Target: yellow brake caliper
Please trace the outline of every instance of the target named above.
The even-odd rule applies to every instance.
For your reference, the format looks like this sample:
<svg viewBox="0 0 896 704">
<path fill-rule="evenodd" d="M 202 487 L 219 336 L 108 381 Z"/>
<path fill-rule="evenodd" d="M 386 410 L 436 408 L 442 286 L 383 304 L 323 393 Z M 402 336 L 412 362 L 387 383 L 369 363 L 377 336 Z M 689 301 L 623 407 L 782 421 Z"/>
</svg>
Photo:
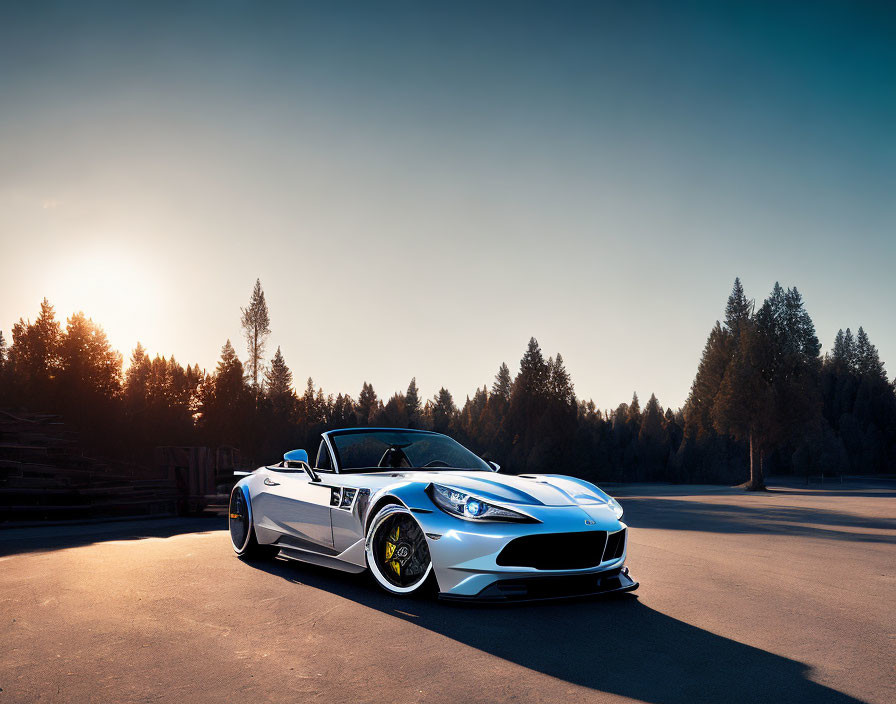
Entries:
<svg viewBox="0 0 896 704">
<path fill-rule="evenodd" d="M 397 547 L 397 542 L 399 538 L 400 527 L 396 526 L 392 533 L 388 536 L 385 548 L 385 561 L 396 574 L 400 576 L 400 568 L 401 566 L 399 562 L 391 559 Z"/>
</svg>

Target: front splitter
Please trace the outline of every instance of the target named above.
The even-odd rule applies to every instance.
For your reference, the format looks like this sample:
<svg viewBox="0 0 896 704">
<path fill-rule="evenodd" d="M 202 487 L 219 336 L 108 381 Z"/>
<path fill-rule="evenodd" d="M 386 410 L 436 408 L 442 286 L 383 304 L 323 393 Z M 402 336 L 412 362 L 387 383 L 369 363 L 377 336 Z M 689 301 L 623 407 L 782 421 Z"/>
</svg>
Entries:
<svg viewBox="0 0 896 704">
<path fill-rule="evenodd" d="M 631 578 L 627 566 L 613 571 L 587 575 L 545 576 L 507 579 L 494 582 L 475 595 L 456 595 L 448 593 L 439 593 L 439 599 L 449 601 L 473 603 L 517 603 L 598 596 L 622 593 L 638 589 L 639 583 Z"/>
</svg>

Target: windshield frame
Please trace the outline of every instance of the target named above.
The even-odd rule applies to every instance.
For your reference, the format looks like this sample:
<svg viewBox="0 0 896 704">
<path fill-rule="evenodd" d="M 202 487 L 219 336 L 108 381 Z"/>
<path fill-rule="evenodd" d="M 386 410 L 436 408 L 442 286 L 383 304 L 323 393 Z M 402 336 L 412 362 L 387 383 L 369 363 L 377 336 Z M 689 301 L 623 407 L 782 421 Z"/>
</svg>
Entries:
<svg viewBox="0 0 896 704">
<path fill-rule="evenodd" d="M 358 427 L 333 430 L 322 433 L 323 437 L 330 449 L 336 473 L 341 474 L 387 472 L 392 473 L 398 471 L 402 472 L 411 471 L 452 471 L 489 472 L 493 471 L 488 463 L 471 450 L 453 438 L 445 434 L 426 430 L 403 428 L 381 427 Z M 410 435 L 426 435 L 443 437 L 454 443 L 467 452 L 481 464 L 482 468 L 462 467 L 404 467 L 397 469 L 386 467 L 361 467 L 343 468 L 339 450 L 335 439 L 340 436 L 345 435 L 380 433 L 394 433 L 406 433 Z"/>
</svg>

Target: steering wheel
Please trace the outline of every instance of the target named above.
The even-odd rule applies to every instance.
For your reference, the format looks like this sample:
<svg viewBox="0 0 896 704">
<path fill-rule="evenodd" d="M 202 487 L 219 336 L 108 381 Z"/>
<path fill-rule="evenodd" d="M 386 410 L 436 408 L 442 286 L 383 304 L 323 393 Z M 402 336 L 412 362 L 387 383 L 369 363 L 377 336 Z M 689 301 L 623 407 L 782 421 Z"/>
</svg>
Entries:
<svg viewBox="0 0 896 704">
<path fill-rule="evenodd" d="M 387 448 L 379 460 L 377 467 L 395 469 L 406 468 L 411 466 L 410 462 L 402 448 L 407 447 L 408 443 L 403 445 L 392 445 Z"/>
<path fill-rule="evenodd" d="M 424 465 L 423 464 L 423 468 L 434 467 L 451 467 L 448 463 L 441 460 L 436 459 L 429 462 Z"/>
</svg>

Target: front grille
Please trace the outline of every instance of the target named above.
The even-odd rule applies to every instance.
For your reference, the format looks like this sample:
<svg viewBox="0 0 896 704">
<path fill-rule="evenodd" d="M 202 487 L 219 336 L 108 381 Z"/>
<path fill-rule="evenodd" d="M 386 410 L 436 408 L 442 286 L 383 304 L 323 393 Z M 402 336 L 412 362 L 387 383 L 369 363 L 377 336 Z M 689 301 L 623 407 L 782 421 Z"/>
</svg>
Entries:
<svg viewBox="0 0 896 704">
<path fill-rule="evenodd" d="M 606 548 L 603 557 L 604 561 L 616 559 L 622 556 L 625 546 L 625 541 L 626 529 L 610 534 L 608 537 Z"/>
<path fill-rule="evenodd" d="M 607 532 L 594 530 L 574 533 L 540 534 L 521 537 L 510 541 L 499 554 L 496 560 L 497 564 L 503 566 L 529 567 L 545 570 L 583 569 L 597 566 L 601 563 L 607 538 Z"/>
</svg>

